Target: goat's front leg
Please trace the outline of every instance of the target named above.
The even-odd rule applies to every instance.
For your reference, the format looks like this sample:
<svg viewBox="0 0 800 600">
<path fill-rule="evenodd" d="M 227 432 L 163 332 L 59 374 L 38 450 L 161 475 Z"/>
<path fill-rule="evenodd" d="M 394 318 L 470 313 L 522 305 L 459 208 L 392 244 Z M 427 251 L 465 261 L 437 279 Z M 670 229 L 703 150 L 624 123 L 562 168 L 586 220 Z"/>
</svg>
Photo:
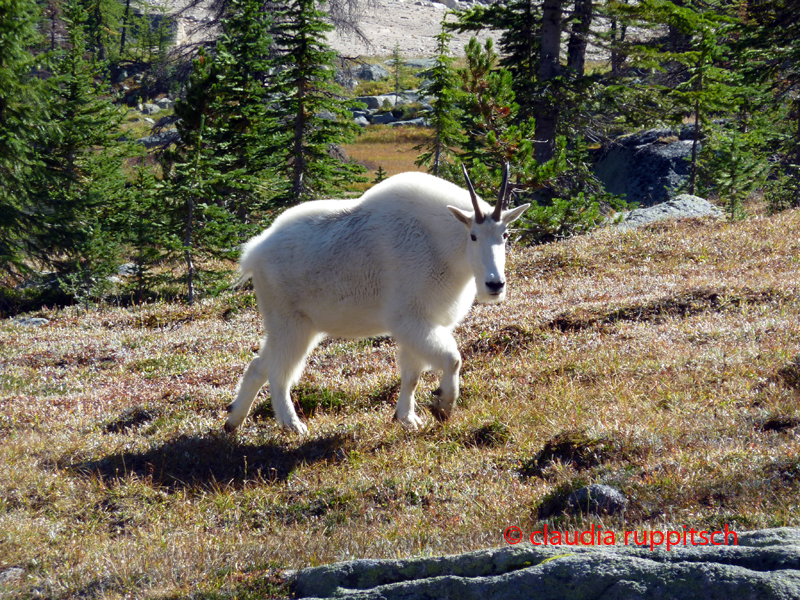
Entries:
<svg viewBox="0 0 800 600">
<path fill-rule="evenodd" d="M 426 365 L 419 357 L 406 347 L 398 344 L 397 357 L 401 380 L 401 385 L 397 400 L 395 417 L 401 424 L 410 429 L 417 430 L 422 424 L 422 420 L 415 413 L 415 394 L 422 372 Z"/>
<path fill-rule="evenodd" d="M 437 393 L 438 397 L 431 406 L 431 411 L 438 420 L 443 421 L 449 418 L 459 395 L 459 375 L 462 361 L 455 339 L 450 331 L 442 326 L 431 329 L 423 329 L 418 327 L 409 326 L 404 328 L 399 328 L 400 333 L 396 335 L 399 347 L 404 347 L 416 356 L 418 361 L 423 361 L 436 370 L 443 373 Z M 398 415 L 401 408 L 400 401 L 405 397 L 398 397 Z M 410 402 L 413 409 L 413 391 Z M 413 384 L 415 389 L 420 376 Z M 401 390 L 404 382 L 401 380 Z"/>
</svg>

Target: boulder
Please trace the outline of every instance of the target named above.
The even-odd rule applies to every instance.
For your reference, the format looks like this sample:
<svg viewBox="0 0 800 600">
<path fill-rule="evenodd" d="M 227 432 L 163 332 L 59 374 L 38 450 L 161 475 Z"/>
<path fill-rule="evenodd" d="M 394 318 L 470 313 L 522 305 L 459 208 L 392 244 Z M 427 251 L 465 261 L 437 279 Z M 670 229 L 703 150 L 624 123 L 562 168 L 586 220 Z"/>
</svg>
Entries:
<svg viewBox="0 0 800 600">
<path fill-rule="evenodd" d="M 627 230 L 639 227 L 657 221 L 668 219 L 709 217 L 724 218 L 725 214 L 721 209 L 700 197 L 687 194 L 682 194 L 666 202 L 650 207 L 637 209 L 624 214 L 621 220 L 617 225 L 618 229 Z"/>
<path fill-rule="evenodd" d="M 606 190 L 611 193 L 621 195 L 629 202 L 636 202 L 642 207 L 649 207 L 665 201 L 676 192 L 688 179 L 690 172 L 690 159 L 692 147 L 693 127 L 686 127 L 679 131 L 674 129 L 654 129 L 620 137 L 604 148 L 594 167 L 595 174 L 605 185 Z"/>
<path fill-rule="evenodd" d="M 19 317 L 12 319 L 12 322 L 18 325 L 23 326 L 40 326 L 49 324 L 49 319 L 39 317 Z"/>
<path fill-rule="evenodd" d="M 149 149 L 156 147 L 166 147 L 173 143 L 175 143 L 180 140 L 180 136 L 177 130 L 173 129 L 152 134 L 152 135 L 139 139 L 138 142 L 142 144 Z"/>
<path fill-rule="evenodd" d="M 142 105 L 140 111 L 145 115 L 152 115 L 157 113 L 161 111 L 161 108 L 157 104 L 151 103 L 146 103 Z"/>
<path fill-rule="evenodd" d="M 358 80 L 347 72 L 337 71 L 334 79 L 337 84 L 351 91 L 355 89 L 359 84 Z"/>
<path fill-rule="evenodd" d="M 167 98 L 162 98 L 156 101 L 156 105 L 162 110 L 167 110 L 173 108 L 175 102 L 171 99 Z"/>
<path fill-rule="evenodd" d="M 372 118 L 372 124 L 390 124 L 399 120 L 391 114 L 387 113 L 388 114 L 374 115 Z"/>
<path fill-rule="evenodd" d="M 567 508 L 572 512 L 578 512 L 594 514 L 613 514 L 624 512 L 628 503 L 628 499 L 618 490 L 610 486 L 601 484 L 591 484 L 591 485 L 581 488 L 571 493 L 566 499 Z"/>
<path fill-rule="evenodd" d="M 370 110 L 377 110 L 382 108 L 387 100 L 392 108 L 397 104 L 397 99 L 394 94 L 386 94 L 388 95 L 368 96 L 363 96 L 355 98 L 355 101 L 364 104 Z"/>
<path fill-rule="evenodd" d="M 355 77 L 361 80 L 368 81 L 379 81 L 388 77 L 392 74 L 387 69 L 380 65 L 375 65 L 363 64 L 355 72 Z"/>
<path fill-rule="evenodd" d="M 403 126 L 426 127 L 428 123 L 424 117 L 419 117 L 414 119 L 402 121 L 394 121 L 389 124 L 393 127 L 398 126 Z"/>
<path fill-rule="evenodd" d="M 723 600 L 742 598 L 757 600 L 800 597 L 800 529 L 781 528 L 754 532 L 742 532 L 729 539 L 730 545 L 674 545 L 667 551 L 663 545 L 651 550 L 649 545 L 582 546 L 534 545 L 526 543 L 453 556 L 390 560 L 360 560 L 304 569 L 294 575 L 295 597 L 401 600 L 420 598 L 450 598 L 460 600 L 570 599 L 577 600 L 649 598 L 705 598 Z"/>
</svg>

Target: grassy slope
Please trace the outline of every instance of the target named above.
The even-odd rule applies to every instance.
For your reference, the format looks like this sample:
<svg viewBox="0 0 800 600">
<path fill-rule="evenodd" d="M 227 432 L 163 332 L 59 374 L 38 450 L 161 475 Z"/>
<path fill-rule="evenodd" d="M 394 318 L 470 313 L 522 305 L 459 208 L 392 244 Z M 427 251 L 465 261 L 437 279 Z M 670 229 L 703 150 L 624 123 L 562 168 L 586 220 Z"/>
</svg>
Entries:
<svg viewBox="0 0 800 600">
<path fill-rule="evenodd" d="M 800 211 L 735 223 L 679 222 L 623 234 L 605 232 L 544 247 L 514 250 L 509 261 L 510 298 L 503 307 L 476 307 L 456 333 L 465 359 L 462 402 L 450 423 L 410 434 L 391 421 L 397 384 L 392 343 L 326 341 L 312 356 L 297 395 L 310 414 L 314 403 L 325 405 L 308 418 L 311 434 L 305 441 L 280 432 L 272 419 L 248 420 L 235 440 L 221 434 L 223 410 L 244 367 L 256 348 L 260 327 L 249 293 L 236 293 L 195 306 L 159 305 L 127 310 L 109 308 L 86 314 L 73 309 L 42 313 L 52 321 L 39 329 L 0 323 L 0 569 L 21 565 L 26 575 L 3 591 L 10 597 L 124 597 L 260 597 L 282 592 L 277 570 L 352 558 L 450 553 L 503 544 L 503 530 L 511 524 L 532 532 L 540 503 L 555 490 L 591 481 L 614 484 L 632 500 L 626 517 L 551 517 L 550 526 L 570 531 L 592 522 L 606 529 L 713 527 L 726 523 L 736 529 L 800 524 L 798 485 L 800 439 L 791 419 L 800 416 L 800 302 L 798 292 Z M 563 457 L 532 471 L 529 460 L 557 435 L 575 430 L 605 442 L 583 463 Z M 436 383 L 428 376 L 420 396 L 424 399 Z"/>
</svg>

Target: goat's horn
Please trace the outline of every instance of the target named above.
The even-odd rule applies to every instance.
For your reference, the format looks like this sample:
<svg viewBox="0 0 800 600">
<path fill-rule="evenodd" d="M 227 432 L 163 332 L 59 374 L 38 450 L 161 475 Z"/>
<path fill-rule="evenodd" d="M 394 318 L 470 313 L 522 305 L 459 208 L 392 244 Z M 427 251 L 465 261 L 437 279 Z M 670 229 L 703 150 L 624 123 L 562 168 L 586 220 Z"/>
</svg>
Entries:
<svg viewBox="0 0 800 600">
<path fill-rule="evenodd" d="M 471 199 L 474 209 L 474 218 L 476 223 L 480 224 L 486 219 L 480 208 L 476 194 L 467 172 L 466 166 L 462 163 L 462 168 Z"/>
<path fill-rule="evenodd" d="M 503 177 L 497 201 L 492 215 L 492 219 L 497 222 L 500 222 L 502 213 L 505 208 L 507 196 L 509 173 L 509 165 L 506 161 L 503 168 Z"/>
</svg>

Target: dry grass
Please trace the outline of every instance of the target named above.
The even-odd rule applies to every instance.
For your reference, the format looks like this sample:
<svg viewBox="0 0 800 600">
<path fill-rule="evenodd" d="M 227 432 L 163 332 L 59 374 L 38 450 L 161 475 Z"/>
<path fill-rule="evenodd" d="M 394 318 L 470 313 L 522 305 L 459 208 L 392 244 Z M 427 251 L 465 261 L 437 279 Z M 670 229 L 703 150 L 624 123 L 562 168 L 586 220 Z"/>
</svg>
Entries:
<svg viewBox="0 0 800 600">
<path fill-rule="evenodd" d="M 354 144 L 343 146 L 349 157 L 367 168 L 367 176 L 370 182 L 374 179 L 379 165 L 388 176 L 409 171 L 425 171 L 425 169 L 414 164 L 420 152 L 413 150 L 414 147 L 424 142 L 431 133 L 427 130 L 415 127 L 392 127 L 388 125 L 374 125 L 367 128 L 359 137 Z M 371 187 L 371 182 L 360 187 L 356 186 L 353 188 L 363 191 Z"/>
<path fill-rule="evenodd" d="M 511 524 L 533 532 L 541 506 L 563 491 L 589 481 L 614 485 L 631 500 L 625 518 L 560 514 L 547 519 L 551 528 L 569 530 L 593 522 L 607 529 L 713 527 L 726 523 L 735 530 L 799 524 L 800 308 L 798 289 L 800 210 L 736 223 L 684 221 L 626 233 L 605 232 L 553 245 L 513 251 L 509 260 L 510 297 L 503 307 L 476 306 L 457 334 L 465 360 L 462 401 L 451 422 L 408 433 L 392 421 L 397 382 L 391 341 L 326 341 L 313 353 L 297 394 L 312 432 L 305 441 L 279 431 L 263 402 L 235 439 L 222 434 L 223 410 L 257 343 L 260 326 L 247 292 L 237 293 L 190 308 L 165 304 L 127 309 L 42 311 L 51 324 L 36 329 L 0 323 L 0 569 L 23 567 L 24 575 L 0 590 L 7 598 L 128 597 L 262 598 L 286 593 L 280 570 L 360 557 L 389 557 L 450 553 L 503 544 L 503 531 Z M 436 385 L 429 376 L 420 395 L 423 399 Z"/>
</svg>

